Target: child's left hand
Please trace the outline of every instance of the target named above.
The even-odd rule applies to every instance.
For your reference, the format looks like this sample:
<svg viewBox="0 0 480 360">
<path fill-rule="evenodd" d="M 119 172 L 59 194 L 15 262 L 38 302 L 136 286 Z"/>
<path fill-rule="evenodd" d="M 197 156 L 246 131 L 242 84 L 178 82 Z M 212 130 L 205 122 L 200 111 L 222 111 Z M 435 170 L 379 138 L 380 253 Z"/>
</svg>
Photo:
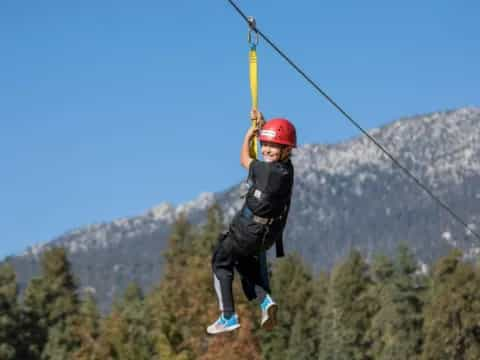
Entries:
<svg viewBox="0 0 480 360">
<path fill-rule="evenodd" d="M 261 112 L 255 109 L 252 109 L 250 116 L 251 120 L 255 121 L 256 125 L 256 127 L 260 129 L 264 126 L 265 122 L 263 115 Z"/>
<path fill-rule="evenodd" d="M 251 140 L 253 137 L 258 135 L 260 129 L 257 126 L 253 127 L 253 126 L 248 129 L 246 136 L 249 139 L 247 140 Z"/>
</svg>

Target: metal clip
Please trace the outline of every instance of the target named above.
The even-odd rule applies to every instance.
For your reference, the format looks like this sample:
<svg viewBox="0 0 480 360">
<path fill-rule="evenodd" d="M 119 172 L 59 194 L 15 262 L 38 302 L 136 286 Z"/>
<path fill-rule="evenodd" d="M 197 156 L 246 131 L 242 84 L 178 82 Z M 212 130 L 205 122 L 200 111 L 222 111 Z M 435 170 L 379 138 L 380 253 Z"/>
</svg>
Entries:
<svg viewBox="0 0 480 360">
<path fill-rule="evenodd" d="M 249 16 L 248 19 L 249 28 L 248 37 L 248 42 L 252 48 L 255 48 L 259 41 L 259 36 L 258 32 L 256 28 L 256 22 L 254 18 L 255 17 Z M 255 34 L 255 36 L 252 36 L 252 32 L 256 33 Z"/>
</svg>

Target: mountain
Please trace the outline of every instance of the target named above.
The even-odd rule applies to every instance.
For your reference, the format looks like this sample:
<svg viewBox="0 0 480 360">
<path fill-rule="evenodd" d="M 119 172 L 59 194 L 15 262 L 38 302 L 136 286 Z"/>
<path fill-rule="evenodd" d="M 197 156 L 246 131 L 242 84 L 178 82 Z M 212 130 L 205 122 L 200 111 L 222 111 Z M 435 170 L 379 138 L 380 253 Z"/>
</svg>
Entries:
<svg viewBox="0 0 480 360">
<path fill-rule="evenodd" d="M 314 271 L 328 269 L 354 247 L 360 249 L 369 257 L 380 252 L 392 255 L 401 241 L 408 244 L 422 262 L 427 265 L 454 247 L 463 249 L 467 257 L 476 256 L 480 250 L 480 241 L 467 229 L 458 223 L 397 167 L 364 135 L 337 144 L 329 145 L 306 145 L 294 151 L 295 183 L 291 212 L 285 235 L 286 252 L 298 252 Z M 25 287 L 29 279 L 38 273 L 38 256 L 46 248 L 54 245 L 67 247 L 74 271 L 82 286 L 95 292 L 102 308 L 107 309 L 116 295 L 131 281 L 136 281 L 146 290 L 160 280 L 163 262 L 162 253 L 165 249 L 170 228 L 178 213 L 185 213 L 193 223 L 201 223 L 205 218 L 207 208 L 215 202 L 219 203 L 228 221 L 241 206 L 242 183 L 222 192 L 201 194 L 196 200 L 175 207 L 164 202 L 142 215 L 84 227 L 64 234 L 48 243 L 29 248 L 22 254 L 8 259 L 16 268 L 21 289 Z M 477 231 L 480 224 L 480 108 L 473 107 L 404 118 L 368 133 L 466 222 L 471 230 Z"/>
</svg>

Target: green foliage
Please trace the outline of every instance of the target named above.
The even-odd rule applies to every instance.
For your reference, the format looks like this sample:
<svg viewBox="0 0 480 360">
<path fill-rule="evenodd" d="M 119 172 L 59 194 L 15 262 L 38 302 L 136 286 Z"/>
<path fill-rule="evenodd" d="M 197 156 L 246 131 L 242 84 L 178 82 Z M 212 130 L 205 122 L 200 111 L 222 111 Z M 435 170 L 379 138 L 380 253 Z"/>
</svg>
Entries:
<svg viewBox="0 0 480 360">
<path fill-rule="evenodd" d="M 192 296 L 187 293 L 192 290 L 187 288 L 185 272 L 192 271 L 189 265 L 192 260 L 193 252 L 192 246 L 194 234 L 194 229 L 184 216 L 180 216 L 173 225 L 169 240 L 169 247 L 165 254 L 166 262 L 165 266 L 163 270 L 164 274 L 162 281 L 158 287 L 154 290 L 147 300 L 147 305 L 152 315 L 152 321 L 155 350 L 159 358 L 180 356 L 180 358 L 190 358 L 191 350 L 187 344 L 188 340 L 188 333 L 190 328 L 187 318 L 178 309 L 184 310 L 183 305 L 193 300 Z M 179 286 L 181 280 L 182 286 Z"/>
<path fill-rule="evenodd" d="M 376 280 L 375 284 L 372 288 L 375 303 L 377 307 L 367 334 L 372 345 L 369 353 L 373 359 L 385 360 L 418 359 L 421 353 L 422 331 L 423 322 L 421 293 L 423 289 L 420 285 L 419 276 L 415 274 L 417 268 L 415 259 L 408 249 L 403 246 L 399 248 L 395 264 L 384 256 L 378 257 L 373 265 L 373 273 Z"/>
<path fill-rule="evenodd" d="M 211 264 L 212 249 L 218 240 L 219 234 L 224 228 L 218 207 L 214 206 L 210 209 L 206 224 L 200 228 L 191 226 L 181 216 L 174 225 L 170 238 L 170 246 L 164 271 L 164 277 L 159 285 L 150 295 L 147 300 L 148 306 L 151 310 L 156 354 L 161 359 L 215 359 L 221 357 L 222 351 L 230 359 L 256 358 L 259 351 L 256 338 L 252 336 L 253 327 L 252 314 L 244 299 L 239 299 L 238 296 L 241 292 L 237 285 L 234 291 L 236 295 L 236 305 L 242 325 L 236 337 L 208 338 L 205 331 L 206 326 L 218 317 L 218 310 L 214 291 Z"/>
<path fill-rule="evenodd" d="M 99 348 L 98 353 L 102 354 L 103 358 L 125 360 L 149 360 L 153 358 L 154 348 L 151 333 L 151 327 L 150 316 L 144 302 L 143 294 L 140 288 L 135 284 L 130 284 L 127 288 L 121 302 L 116 303 L 111 313 L 105 320 L 102 325 L 102 336 L 99 342 Z"/>
<path fill-rule="evenodd" d="M 461 261 L 462 254 L 458 251 L 454 251 L 448 256 L 437 262 L 433 272 L 431 302 L 426 306 L 425 315 L 425 341 L 422 359 L 426 360 L 457 359 L 480 359 L 480 279 L 478 271 L 472 264 Z"/>
<path fill-rule="evenodd" d="M 79 345 L 78 339 L 73 332 L 79 308 L 79 302 L 76 292 L 77 290 L 64 248 L 53 248 L 48 250 L 43 254 L 41 259 L 42 277 L 33 279 L 26 290 L 25 295 L 23 317 L 24 315 L 24 324 L 27 329 L 23 336 L 23 343 L 27 346 L 25 358 L 38 358 L 52 360 L 69 358 Z"/>
<path fill-rule="evenodd" d="M 91 293 L 88 293 L 80 305 L 79 315 L 74 331 L 80 342 L 79 347 L 72 355 L 72 360 L 101 360 L 105 358 L 104 354 L 101 352 L 98 340 L 100 336 L 100 315 L 97 309 L 96 303 Z"/>
<path fill-rule="evenodd" d="M 43 359 L 104 360 L 191 360 L 237 359 L 404 360 L 480 359 L 480 274 L 478 266 L 464 260 L 461 253 L 457 251 L 439 260 L 431 273 L 422 274 L 412 253 L 404 246 L 400 246 L 394 259 L 379 255 L 369 265 L 358 251 L 354 251 L 328 274 L 313 275 L 297 255 L 274 261 L 272 268 L 272 295 L 279 305 L 278 326 L 270 333 L 259 328 L 260 310 L 257 302 L 249 304 L 243 296 L 238 282 L 234 283 L 235 301 L 242 328 L 233 333 L 211 337 L 205 335 L 205 327 L 219 315 L 212 282 L 211 255 L 219 234 L 224 228 L 219 208 L 215 206 L 209 211 L 207 223 L 201 227 L 192 225 L 182 216 L 174 225 L 169 241 L 163 279 L 145 298 L 137 284 L 130 284 L 123 297 L 116 300 L 109 314 L 101 317 L 91 294 L 80 301 L 65 251 L 57 248 L 46 251 L 42 257 L 41 277 L 32 279 L 25 291 L 22 304 L 18 304 L 15 274 L 10 266 L 0 267 L 0 359 L 39 360 Z"/>
<path fill-rule="evenodd" d="M 45 305 L 49 325 L 55 325 L 64 321 L 69 318 L 78 314 L 79 303 L 77 295 L 77 288 L 71 271 L 71 267 L 63 248 L 52 248 L 44 253 L 41 264 L 42 268 L 43 284 L 47 293 L 47 301 Z"/>
<path fill-rule="evenodd" d="M 307 269 L 298 256 L 290 255 L 275 262 L 272 273 L 272 293 L 275 300 L 279 305 L 278 320 L 278 326 L 271 332 L 258 331 L 262 342 L 262 353 L 264 359 L 310 359 L 318 352 L 319 336 L 317 328 L 318 320 L 323 304 L 321 290 L 324 283 L 314 283 L 311 272 Z"/>
<path fill-rule="evenodd" d="M 352 251 L 346 261 L 336 266 L 333 271 L 330 284 L 327 319 L 324 328 L 324 336 L 321 340 L 324 344 L 324 351 L 319 355 L 320 359 L 339 359 L 344 360 L 363 359 L 370 359 L 368 352 L 371 345 L 366 333 L 369 328 L 374 309 L 372 305 L 373 301 L 370 290 L 372 283 L 368 270 L 368 266 L 358 251 Z"/>
<path fill-rule="evenodd" d="M 192 246 L 194 233 L 194 229 L 183 214 L 181 214 L 173 225 L 168 241 L 169 246 L 164 255 L 167 264 L 164 270 L 165 278 L 175 276 L 175 273 L 172 271 L 175 266 L 185 266 L 189 256 L 192 254 Z"/>
<path fill-rule="evenodd" d="M 13 269 L 10 265 L 7 264 L 0 267 L 0 359 L 8 360 L 13 359 L 17 359 L 18 349 L 17 337 L 20 330 L 19 322 L 19 310 L 17 304 L 17 291 L 16 276 Z"/>
<path fill-rule="evenodd" d="M 22 330 L 20 336 L 22 359 L 39 359 L 47 341 L 49 328 L 47 311 L 46 308 L 48 300 L 47 293 L 45 286 L 45 281 L 39 277 L 31 280 L 25 291 L 23 306 L 21 311 L 22 321 Z"/>
<path fill-rule="evenodd" d="M 215 204 L 208 209 L 207 216 L 207 221 L 203 227 L 194 241 L 192 241 L 192 254 L 203 259 L 212 257 L 211 256 L 214 248 L 217 242 L 219 234 L 224 230 L 223 219 L 222 215 L 221 210 L 217 204 Z"/>
</svg>

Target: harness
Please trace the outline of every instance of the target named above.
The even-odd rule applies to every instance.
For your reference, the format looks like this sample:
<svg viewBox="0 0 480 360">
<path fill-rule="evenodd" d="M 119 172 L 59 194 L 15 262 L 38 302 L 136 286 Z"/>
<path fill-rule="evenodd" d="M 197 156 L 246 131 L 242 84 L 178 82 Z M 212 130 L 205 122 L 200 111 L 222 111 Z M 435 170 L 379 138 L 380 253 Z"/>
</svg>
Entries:
<svg viewBox="0 0 480 360">
<path fill-rule="evenodd" d="M 285 212 L 285 210 L 280 216 L 276 217 L 268 218 L 262 217 L 255 215 L 246 205 L 242 208 L 241 213 L 241 215 L 245 218 L 250 219 L 255 222 L 264 225 L 270 225 L 274 223 L 275 221 L 279 221 L 283 219 Z"/>
<path fill-rule="evenodd" d="M 288 215 L 289 207 L 289 202 L 284 208 L 282 215 L 272 218 L 266 218 L 255 215 L 253 213 L 246 204 L 243 207 L 240 212 L 240 216 L 241 216 L 254 222 L 264 225 L 266 229 L 260 241 L 264 249 L 262 256 L 265 256 L 265 251 L 270 247 L 265 245 L 266 240 L 270 233 L 271 226 L 278 221 L 282 221 Z M 281 235 L 279 238 L 275 240 L 276 254 L 277 257 L 282 257 L 285 255 L 283 245 L 283 240 Z"/>
</svg>

